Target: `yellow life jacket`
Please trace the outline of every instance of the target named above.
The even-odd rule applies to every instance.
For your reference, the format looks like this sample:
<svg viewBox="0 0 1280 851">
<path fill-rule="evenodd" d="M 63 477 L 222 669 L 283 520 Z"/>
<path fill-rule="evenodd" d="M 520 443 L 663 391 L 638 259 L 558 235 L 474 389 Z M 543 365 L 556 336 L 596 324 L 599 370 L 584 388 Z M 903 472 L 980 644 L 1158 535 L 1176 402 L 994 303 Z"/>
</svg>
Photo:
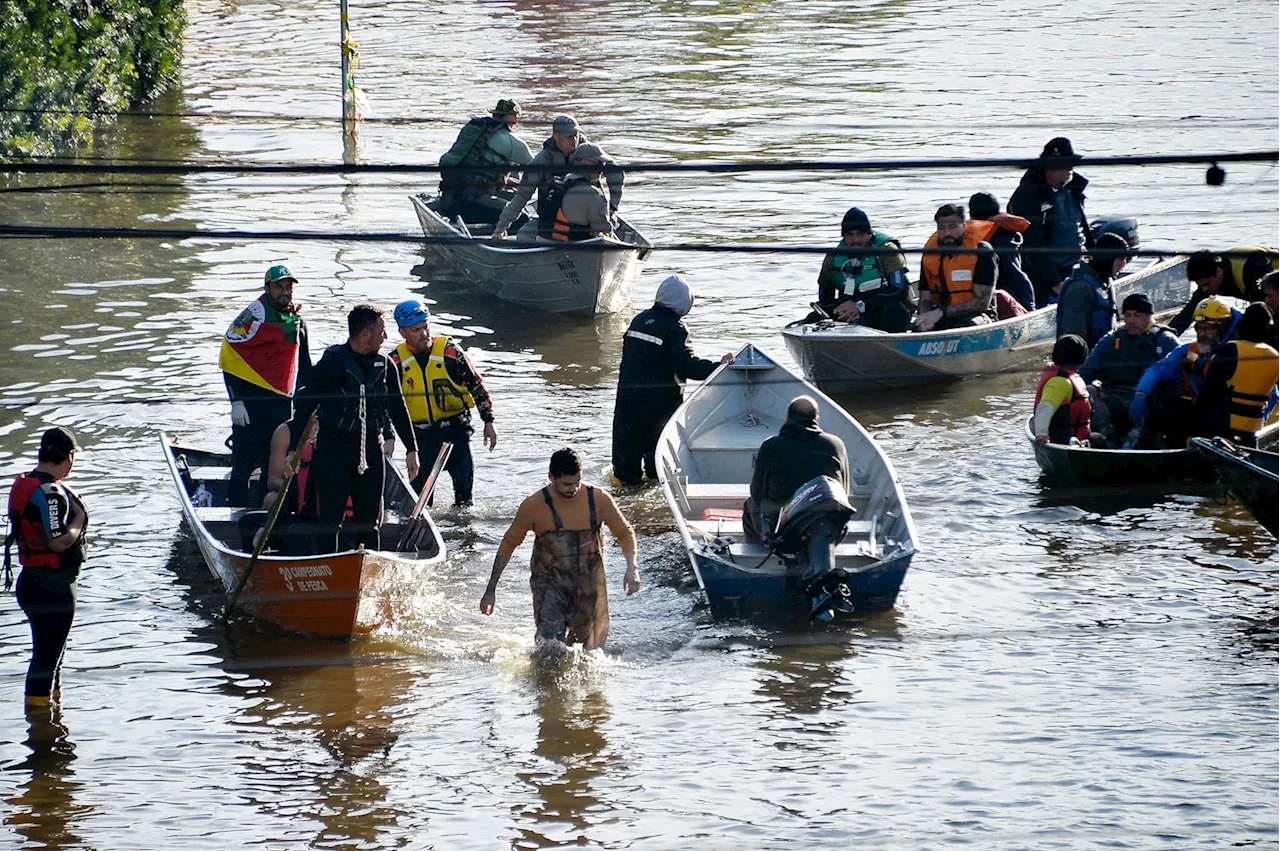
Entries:
<svg viewBox="0 0 1280 851">
<path fill-rule="evenodd" d="M 1237 362 L 1233 375 L 1228 381 L 1229 394 L 1228 411 L 1230 415 L 1229 427 L 1232 431 L 1251 435 L 1261 427 L 1264 408 L 1271 390 L 1276 385 L 1280 367 L 1278 352 L 1269 345 L 1235 340 Z"/>
<path fill-rule="evenodd" d="M 1229 262 L 1230 270 L 1242 298 L 1248 298 L 1248 294 L 1257 287 L 1257 282 L 1268 269 L 1273 271 L 1280 268 L 1280 256 L 1275 249 L 1268 246 L 1241 246 L 1230 249 Z M 1246 263 L 1250 265 L 1248 280 L 1246 276 Z"/>
<path fill-rule="evenodd" d="M 401 379 L 401 388 L 411 421 L 416 424 L 437 422 L 455 416 L 475 406 L 474 398 L 465 387 L 458 384 L 449 376 L 445 363 L 444 352 L 449 340 L 445 335 L 439 335 L 434 338 L 425 372 L 420 361 L 404 342 L 398 345 L 392 355 L 392 359 L 399 367 Z"/>
</svg>

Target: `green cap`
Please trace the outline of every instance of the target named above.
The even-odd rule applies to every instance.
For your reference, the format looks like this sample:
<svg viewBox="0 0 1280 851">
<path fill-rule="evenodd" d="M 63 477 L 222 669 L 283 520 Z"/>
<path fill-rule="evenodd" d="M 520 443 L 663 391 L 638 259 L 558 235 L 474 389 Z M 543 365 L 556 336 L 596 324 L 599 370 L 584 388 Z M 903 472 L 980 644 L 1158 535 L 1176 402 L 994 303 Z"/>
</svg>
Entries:
<svg viewBox="0 0 1280 851">
<path fill-rule="evenodd" d="M 287 279 L 297 282 L 297 278 L 293 274 L 288 267 L 282 264 L 278 264 L 270 267 L 266 272 L 264 278 L 264 285 L 278 282 Z"/>
</svg>

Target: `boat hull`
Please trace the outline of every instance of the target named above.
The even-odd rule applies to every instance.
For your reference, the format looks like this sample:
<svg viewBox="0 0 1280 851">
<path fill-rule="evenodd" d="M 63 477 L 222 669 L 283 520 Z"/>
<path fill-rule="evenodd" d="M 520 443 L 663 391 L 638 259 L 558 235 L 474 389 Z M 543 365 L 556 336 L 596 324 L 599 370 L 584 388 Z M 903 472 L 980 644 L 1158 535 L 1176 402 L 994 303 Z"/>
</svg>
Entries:
<svg viewBox="0 0 1280 851">
<path fill-rule="evenodd" d="M 432 520 L 424 514 L 421 522 L 427 525 L 422 551 L 412 554 L 359 549 L 313 556 L 286 556 L 267 554 L 260 557 L 238 600 L 237 608 L 285 630 L 345 640 L 369 634 L 403 615 L 418 591 L 428 583 L 431 571 L 445 560 L 444 544 Z M 201 478 L 230 467 L 230 454 L 179 446 L 166 435 L 161 435 L 162 447 L 188 529 L 194 538 L 208 568 L 230 595 L 252 559 L 246 541 L 238 540 L 237 520 L 241 512 L 228 508 L 196 506 L 191 499 L 192 488 L 203 483 L 216 492 L 225 478 Z M 408 517 L 414 497 L 398 468 L 389 464 L 384 499 L 388 508 Z M 399 538 L 399 525 L 384 525 L 384 540 Z M 183 464 L 189 471 L 184 479 Z"/>
<path fill-rule="evenodd" d="M 826 392 L 841 395 L 898 389 L 980 375 L 1023 370 L 1043 360 L 1056 339 L 1056 304 L 1022 316 L 975 327 L 940 331 L 886 334 L 843 323 L 792 323 L 782 330 L 786 344 L 807 378 Z M 1159 314 L 1182 308 L 1191 292 L 1185 274 L 1185 258 L 1173 258 L 1116 280 L 1115 287 L 1117 303 L 1132 292 L 1146 292 Z"/>
<path fill-rule="evenodd" d="M 1213 469 L 1200 455 L 1189 449 L 1140 450 L 1106 449 L 1055 444 L 1036 444 L 1029 420 L 1024 428 L 1024 435 L 1032 447 L 1045 484 L 1079 486 L 1105 484 L 1121 485 L 1162 486 L 1173 488 L 1203 490 L 1214 481 Z"/>
<path fill-rule="evenodd" d="M 1259 523 L 1273 535 L 1277 535 L 1280 507 L 1280 454 L 1263 450 L 1238 447 L 1225 447 L 1205 438 L 1194 438 L 1190 445 L 1212 465 L 1220 482 L 1246 507 Z"/>
<path fill-rule="evenodd" d="M 513 304 L 542 311 L 573 316 L 591 317 L 631 309 L 636 281 L 653 245 L 628 223 L 620 219 L 618 231 L 623 241 L 600 239 L 575 244 L 574 249 L 521 243 L 509 239 L 498 243 L 463 232 L 436 212 L 428 195 L 417 195 L 410 197 L 426 237 L 468 240 L 464 243 L 440 243 L 432 248 L 468 282 L 483 292 Z M 582 246 L 600 246 L 596 251 Z"/>
</svg>

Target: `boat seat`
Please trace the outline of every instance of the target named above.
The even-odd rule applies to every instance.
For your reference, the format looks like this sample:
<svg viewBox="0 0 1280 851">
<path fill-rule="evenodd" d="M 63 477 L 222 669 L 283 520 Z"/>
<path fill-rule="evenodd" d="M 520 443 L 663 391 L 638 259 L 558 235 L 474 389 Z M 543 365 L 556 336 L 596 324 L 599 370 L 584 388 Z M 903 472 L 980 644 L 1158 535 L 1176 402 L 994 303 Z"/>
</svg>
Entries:
<svg viewBox="0 0 1280 851">
<path fill-rule="evenodd" d="M 720 500 L 744 502 L 750 495 L 750 483 L 689 483 L 684 488 L 686 499 L 707 501 Z"/>
<path fill-rule="evenodd" d="M 196 517 L 200 522 L 206 525 L 218 523 L 229 523 L 238 522 L 240 518 L 251 511 L 260 510 L 240 507 L 222 506 L 198 506 L 194 508 Z"/>
<path fill-rule="evenodd" d="M 744 533 L 741 519 L 693 520 L 685 521 L 691 530 L 699 532 L 709 538 L 720 537 L 732 537 L 740 540 Z M 874 521 L 853 519 L 846 524 L 846 535 L 844 540 L 837 548 L 838 553 L 847 546 L 859 546 L 859 542 L 866 542 L 875 529 Z"/>
<path fill-rule="evenodd" d="M 231 473 L 231 467 L 227 466 L 199 466 L 189 468 L 190 477 L 194 482 L 207 481 L 229 481 Z"/>
</svg>

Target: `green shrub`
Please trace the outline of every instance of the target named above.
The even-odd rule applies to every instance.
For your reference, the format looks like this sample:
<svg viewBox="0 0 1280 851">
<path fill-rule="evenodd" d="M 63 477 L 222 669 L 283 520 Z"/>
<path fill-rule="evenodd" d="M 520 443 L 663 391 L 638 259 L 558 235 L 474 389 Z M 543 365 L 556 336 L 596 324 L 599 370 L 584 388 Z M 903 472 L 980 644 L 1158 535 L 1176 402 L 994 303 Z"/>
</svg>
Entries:
<svg viewBox="0 0 1280 851">
<path fill-rule="evenodd" d="M 178 84 L 186 15 L 180 0 L 7 0 L 0 7 L 0 106 L 0 154 L 66 154 L 90 144 L 95 123 L 110 122 L 116 113 L 137 107 Z"/>
</svg>

